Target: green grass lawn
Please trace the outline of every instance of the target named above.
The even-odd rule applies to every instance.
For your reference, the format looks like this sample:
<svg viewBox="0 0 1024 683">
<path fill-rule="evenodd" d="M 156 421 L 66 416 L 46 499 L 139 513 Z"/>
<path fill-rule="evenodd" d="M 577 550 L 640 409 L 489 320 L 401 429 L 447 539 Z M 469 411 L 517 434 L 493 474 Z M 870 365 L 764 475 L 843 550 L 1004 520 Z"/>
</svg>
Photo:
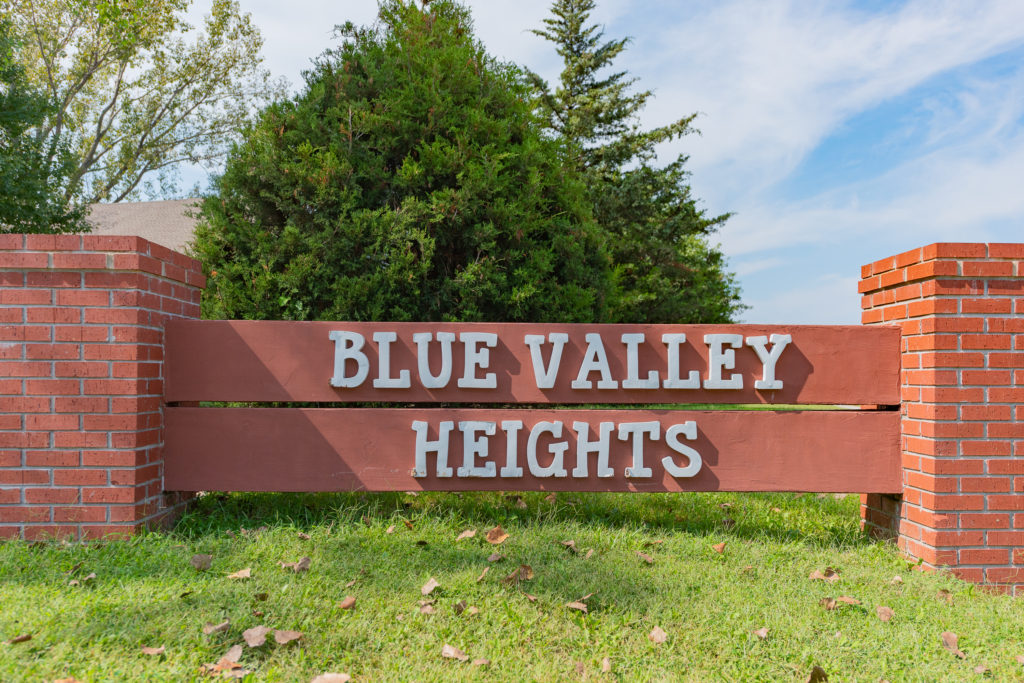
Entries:
<svg viewBox="0 0 1024 683">
<path fill-rule="evenodd" d="M 255 626 L 302 632 L 299 641 L 245 649 L 239 660 L 250 680 L 308 681 L 325 672 L 347 672 L 357 681 L 466 680 L 805 681 L 816 664 L 834 681 L 1020 680 L 1024 671 L 1024 603 L 982 591 L 946 575 L 914 571 L 890 544 L 870 542 L 858 530 L 856 497 L 780 494 L 560 494 L 553 503 L 540 494 L 434 494 L 238 494 L 204 496 L 170 533 L 147 533 L 127 541 L 85 544 L 0 543 L 0 642 L 31 633 L 30 641 L 0 644 L 0 680 L 160 681 L 211 680 L 199 667 L 216 662 Z M 958 633 L 963 660 L 941 646 L 943 631 Z M 533 578 L 517 584 L 502 581 L 523 563 L 532 567 Z M 510 536 L 498 547 L 486 542 L 486 531 L 499 523 Z M 198 571 L 189 562 L 195 553 L 213 555 L 210 570 Z M 310 557 L 310 569 L 299 574 L 278 564 Z M 842 596 L 861 601 L 826 610 L 819 601 Z M 835 583 L 808 578 L 828 566 L 839 572 Z M 465 652 L 470 661 L 442 657 L 445 644 Z M 589 594 L 587 614 L 565 606 Z M 226 630 L 204 635 L 203 626 L 229 620 Z M 886 623 L 875 614 L 878 606 L 890 607 L 895 615 Z M 433 577 L 441 585 L 427 597 L 420 590 Z M 656 626 L 668 635 L 662 644 L 648 637 Z M 357 599 L 351 611 L 337 606 L 348 595 Z M 161 647 L 163 655 L 143 655 L 141 647 Z M 432 599 L 432 614 L 421 613 L 421 601 Z M 227 577 L 249 567 L 250 579 Z M 477 530 L 473 538 L 455 540 L 466 529 Z M 577 553 L 561 543 L 574 540 Z M 487 562 L 495 551 L 505 559 Z"/>
</svg>

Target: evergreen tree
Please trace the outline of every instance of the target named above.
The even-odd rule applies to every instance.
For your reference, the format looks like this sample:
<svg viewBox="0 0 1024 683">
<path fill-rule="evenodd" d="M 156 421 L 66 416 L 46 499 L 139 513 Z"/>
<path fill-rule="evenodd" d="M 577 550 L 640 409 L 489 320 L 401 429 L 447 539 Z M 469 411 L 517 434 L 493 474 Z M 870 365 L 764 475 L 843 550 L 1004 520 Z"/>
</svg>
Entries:
<svg viewBox="0 0 1024 683">
<path fill-rule="evenodd" d="M 0 232 L 35 233 L 55 233 L 87 230 L 84 220 L 84 206 L 66 201 L 63 192 L 75 164 L 61 140 L 40 141 L 33 131 L 46 117 L 50 109 L 46 98 L 28 84 L 24 70 L 15 59 L 15 40 L 10 20 L 0 18 Z"/>
<path fill-rule="evenodd" d="M 723 254 L 709 242 L 709 236 L 727 220 L 728 215 L 708 217 L 693 198 L 685 165 L 688 157 L 681 155 L 665 167 L 656 167 L 656 145 L 693 133 L 694 114 L 653 130 L 642 130 L 637 117 L 652 95 L 650 91 L 631 92 L 636 80 L 623 71 L 606 73 L 628 44 L 628 39 L 604 40 L 603 31 L 587 23 L 595 4 L 594 0 L 556 0 L 552 6 L 552 17 L 544 20 L 545 29 L 533 32 L 555 44 L 564 66 L 554 92 L 537 74 L 529 73 L 537 94 L 537 106 L 550 131 L 565 144 L 567 163 L 585 177 L 596 221 L 608 233 L 619 293 L 610 316 L 617 322 L 652 323 L 728 323 L 743 308 L 733 275 L 728 272 Z"/>
<path fill-rule="evenodd" d="M 216 182 L 216 194 L 204 200 L 193 249 L 211 276 L 204 297 L 205 317 L 362 320 L 599 321 L 607 317 L 606 295 L 611 282 L 608 258 L 576 171 L 563 167 L 558 143 L 542 135 L 523 74 L 511 66 L 494 61 L 474 38 L 468 10 L 450 0 L 437 0 L 421 8 L 402 0 L 383 0 L 375 27 L 341 26 L 344 45 L 323 55 L 305 75 L 305 90 L 293 100 L 269 106 L 229 156 L 224 173 Z"/>
</svg>

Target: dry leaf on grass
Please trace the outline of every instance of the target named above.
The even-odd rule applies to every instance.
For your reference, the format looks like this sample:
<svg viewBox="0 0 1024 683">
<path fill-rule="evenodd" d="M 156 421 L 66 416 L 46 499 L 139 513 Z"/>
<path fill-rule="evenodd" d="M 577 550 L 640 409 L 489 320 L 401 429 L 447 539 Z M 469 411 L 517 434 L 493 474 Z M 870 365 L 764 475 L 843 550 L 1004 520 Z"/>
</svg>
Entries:
<svg viewBox="0 0 1024 683">
<path fill-rule="evenodd" d="M 395 525 L 393 524 L 388 526 L 385 532 L 386 534 L 390 534 L 394 533 L 395 529 Z"/>
<path fill-rule="evenodd" d="M 584 676 L 586 671 L 585 663 L 581 661 L 577 661 L 574 666 L 576 673 L 580 676 Z"/>
<path fill-rule="evenodd" d="M 808 578 L 811 580 L 822 580 L 831 583 L 838 581 L 840 577 L 839 573 L 831 567 L 826 567 L 824 572 L 817 570 L 812 571 Z"/>
<path fill-rule="evenodd" d="M 447 644 L 444 644 L 442 650 L 442 657 L 451 659 L 455 659 L 464 662 L 469 660 L 469 656 L 459 649 Z"/>
<path fill-rule="evenodd" d="M 601 670 L 604 673 L 610 673 L 612 669 L 610 657 L 605 657 L 602 659 Z"/>
<path fill-rule="evenodd" d="M 459 534 L 456 539 L 456 542 L 467 539 L 475 537 L 476 533 L 476 529 L 467 529 Z"/>
<path fill-rule="evenodd" d="M 818 666 L 814 666 L 807 680 L 807 683 L 823 683 L 828 681 L 828 675 L 822 667 Z"/>
<path fill-rule="evenodd" d="M 987 675 L 991 673 L 990 669 L 986 665 L 980 664 L 973 668 L 974 673 L 981 675 Z"/>
<path fill-rule="evenodd" d="M 581 601 L 574 601 L 566 604 L 566 607 L 571 610 L 575 610 L 587 614 L 588 612 L 588 608 L 586 604 Z"/>
<path fill-rule="evenodd" d="M 90 582 L 97 578 L 95 573 L 90 573 L 80 579 L 74 579 L 69 582 L 68 586 L 80 586 Z"/>
<path fill-rule="evenodd" d="M 421 588 L 421 594 L 425 596 L 429 595 L 435 590 L 440 587 L 439 582 L 432 576 Z"/>
<path fill-rule="evenodd" d="M 26 634 L 18 635 L 4 642 L 8 644 L 15 644 L 19 643 L 26 642 L 32 639 L 32 634 L 28 633 Z"/>
<path fill-rule="evenodd" d="M 501 581 L 506 584 L 513 585 L 517 584 L 521 581 L 530 580 L 534 579 L 534 573 L 532 569 L 529 565 L 522 565 L 513 571 Z"/>
<path fill-rule="evenodd" d="M 274 630 L 274 640 L 280 645 L 285 645 L 292 642 L 297 641 L 302 638 L 302 633 L 297 631 L 285 630 Z"/>
<path fill-rule="evenodd" d="M 311 539 L 310 535 L 304 532 L 297 532 L 297 537 L 302 540 L 311 540 Z"/>
<path fill-rule="evenodd" d="M 890 621 L 894 614 L 893 610 L 886 606 L 876 606 L 876 613 L 878 617 L 881 621 L 886 622 Z"/>
<path fill-rule="evenodd" d="M 848 596 L 841 596 L 837 598 L 837 601 L 842 602 L 846 604 L 853 605 L 860 605 L 861 601 Z"/>
<path fill-rule="evenodd" d="M 727 502 L 723 502 L 718 504 L 718 507 L 724 510 L 728 509 L 732 507 L 732 503 Z"/>
<path fill-rule="evenodd" d="M 537 601 L 538 600 L 537 596 L 527 593 L 522 594 L 532 603 Z"/>
<path fill-rule="evenodd" d="M 546 496 L 544 500 L 550 503 L 555 503 L 557 498 L 557 493 L 553 492 Z"/>
<path fill-rule="evenodd" d="M 230 621 L 229 619 L 217 624 L 215 624 L 208 622 L 203 626 L 202 631 L 205 635 L 227 631 L 230 625 Z"/>
<path fill-rule="evenodd" d="M 515 504 L 517 508 L 522 509 L 526 509 L 528 506 L 524 499 L 517 495 Z"/>
<path fill-rule="evenodd" d="M 899 585 L 903 584 L 903 579 L 899 576 L 895 576 L 889 581 L 890 585 Z"/>
<path fill-rule="evenodd" d="M 1018 664 L 1024 665 L 1024 655 L 1019 655 L 1015 657 Z"/>
<path fill-rule="evenodd" d="M 665 540 L 651 540 L 647 541 L 642 545 L 645 547 L 655 547 L 663 544 Z"/>
<path fill-rule="evenodd" d="M 941 642 L 943 647 L 956 656 L 962 659 L 966 658 L 966 654 L 958 648 L 958 637 L 955 633 L 948 631 L 944 631 L 941 635 Z"/>
<path fill-rule="evenodd" d="M 350 675 L 346 673 L 325 673 L 319 675 L 312 679 L 311 683 L 348 683 L 352 680 Z"/>
<path fill-rule="evenodd" d="M 433 603 L 426 603 L 420 605 L 419 612 L 422 614 L 428 615 L 432 615 L 436 613 Z"/>
<path fill-rule="evenodd" d="M 357 579 L 353 579 L 345 584 L 344 588 L 351 588 L 356 583 Z"/>
<path fill-rule="evenodd" d="M 505 556 L 501 554 L 497 553 L 493 553 L 487 557 L 487 562 L 493 563 L 502 560 Z"/>
<path fill-rule="evenodd" d="M 580 553 L 574 540 L 568 540 L 558 542 L 567 549 L 576 554 Z"/>
<path fill-rule="evenodd" d="M 657 626 L 649 633 L 648 637 L 653 643 L 660 644 L 666 642 L 667 638 L 667 634 L 664 630 Z"/>
<path fill-rule="evenodd" d="M 588 559 L 593 556 L 594 552 L 594 550 L 592 549 L 588 549 L 588 550 L 584 556 L 584 559 Z"/>
<path fill-rule="evenodd" d="M 210 569 L 212 562 L 212 555 L 208 554 L 194 554 L 190 561 L 191 565 L 198 571 L 204 571 Z"/>
<path fill-rule="evenodd" d="M 477 667 L 490 665 L 491 661 L 485 658 L 474 659 L 471 663 L 471 665 Z"/>
<path fill-rule="evenodd" d="M 476 582 L 478 583 L 482 581 L 488 572 L 489 571 L 489 567 L 484 567 L 484 568 L 480 575 L 477 577 Z"/>
<path fill-rule="evenodd" d="M 467 604 L 465 600 L 461 600 L 454 605 L 454 609 L 456 616 L 460 615 L 466 610 Z"/>
<path fill-rule="evenodd" d="M 769 630 L 766 626 L 761 628 L 753 631 L 752 633 L 756 636 L 761 640 L 765 640 L 768 636 Z"/>
<path fill-rule="evenodd" d="M 165 646 L 155 647 L 142 647 L 141 650 L 142 653 L 150 656 L 155 656 L 163 654 L 165 651 Z"/>
<path fill-rule="evenodd" d="M 342 601 L 338 603 L 338 607 L 343 610 L 349 610 L 353 609 L 356 603 L 356 598 L 353 596 L 346 596 Z"/>
<path fill-rule="evenodd" d="M 246 568 L 228 575 L 227 578 L 239 580 L 251 578 L 252 574 L 251 568 Z"/>
<path fill-rule="evenodd" d="M 274 630 L 265 626 L 257 626 L 252 628 L 245 630 L 242 635 L 246 643 L 250 648 L 259 647 L 265 644 L 267 636 Z"/>
<path fill-rule="evenodd" d="M 834 610 L 837 604 L 835 599 L 828 597 L 820 599 L 819 603 L 824 609 L 829 611 Z"/>
<path fill-rule="evenodd" d="M 465 614 L 468 616 L 472 616 L 480 613 L 480 609 L 475 606 L 471 606 L 466 609 Z"/>
<path fill-rule="evenodd" d="M 712 547 L 714 551 L 720 554 L 723 553 L 726 546 L 726 542 L 722 542 L 714 545 Z"/>
<path fill-rule="evenodd" d="M 414 527 L 413 523 L 411 521 L 403 519 L 403 523 L 408 529 L 412 530 Z"/>
<path fill-rule="evenodd" d="M 308 571 L 311 564 L 311 558 L 307 557 L 302 557 L 299 561 L 290 563 L 282 562 L 277 563 L 284 569 L 290 569 L 297 573 Z"/>
<path fill-rule="evenodd" d="M 649 565 L 654 563 L 654 558 L 647 554 L 637 550 L 637 556 Z"/>
<path fill-rule="evenodd" d="M 504 531 L 502 527 L 499 525 L 486 532 L 486 538 L 487 542 L 493 545 L 497 545 L 502 543 L 509 538 L 509 534 Z"/>
</svg>

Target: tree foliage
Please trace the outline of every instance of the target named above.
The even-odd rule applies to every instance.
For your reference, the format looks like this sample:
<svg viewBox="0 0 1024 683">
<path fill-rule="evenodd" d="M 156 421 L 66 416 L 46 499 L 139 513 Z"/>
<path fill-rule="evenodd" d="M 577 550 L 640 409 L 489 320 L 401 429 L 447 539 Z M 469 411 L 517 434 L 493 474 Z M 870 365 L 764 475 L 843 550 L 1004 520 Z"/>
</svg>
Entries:
<svg viewBox="0 0 1024 683">
<path fill-rule="evenodd" d="M 550 131 L 565 143 L 567 163 L 585 176 L 595 219 L 609 235 L 619 291 L 611 316 L 617 322 L 656 323 L 728 322 L 743 308 L 733 276 L 727 270 L 723 254 L 709 243 L 709 236 L 727 220 L 727 215 L 708 217 L 692 195 L 683 154 L 664 167 L 657 167 L 656 145 L 690 134 L 695 115 L 686 116 L 666 126 L 643 131 L 638 116 L 652 95 L 651 91 L 631 91 L 636 80 L 623 71 L 608 71 L 628 44 L 628 39 L 605 40 L 599 27 L 588 22 L 595 0 L 554 0 L 551 18 L 544 20 L 545 28 L 533 32 L 553 43 L 564 64 L 554 91 L 539 75 L 529 74 L 537 94 L 537 106 Z"/>
<path fill-rule="evenodd" d="M 230 155 L 214 196 L 205 199 L 193 249 L 210 273 L 203 314 L 209 317 L 375 320 L 481 320 L 596 321 L 607 317 L 608 260 L 576 172 L 564 167 L 557 142 L 541 135 L 522 73 L 489 57 L 473 35 L 469 11 L 450 0 L 437 0 L 421 8 L 400 0 L 383 0 L 375 27 L 342 26 L 343 45 L 323 55 L 305 75 L 305 90 L 293 100 L 269 106 Z"/>
<path fill-rule="evenodd" d="M 34 128 L 40 125 L 48 113 L 48 103 L 44 95 L 34 90 L 28 81 L 22 67 L 15 59 L 16 40 L 9 20 L 0 18 L 0 232 L 39 233 L 78 231 L 88 229 L 83 220 L 84 206 L 64 200 L 63 189 L 75 164 L 61 140 L 40 141 L 34 134 Z"/>
<path fill-rule="evenodd" d="M 4 0 L 0 3 L 10 15 L 21 38 L 19 57 L 31 79 L 54 105 L 34 132 L 40 143 L 68 139 L 77 162 L 63 190 L 67 200 L 78 194 L 87 202 L 114 201 L 138 197 L 144 189 L 150 194 L 167 194 L 176 190 L 176 166 L 184 162 L 202 164 L 221 158 L 253 110 L 280 92 L 260 65 L 261 34 L 234 0 L 214 0 L 201 32 L 190 42 L 186 37 L 195 30 L 183 18 L 192 0 Z"/>
</svg>

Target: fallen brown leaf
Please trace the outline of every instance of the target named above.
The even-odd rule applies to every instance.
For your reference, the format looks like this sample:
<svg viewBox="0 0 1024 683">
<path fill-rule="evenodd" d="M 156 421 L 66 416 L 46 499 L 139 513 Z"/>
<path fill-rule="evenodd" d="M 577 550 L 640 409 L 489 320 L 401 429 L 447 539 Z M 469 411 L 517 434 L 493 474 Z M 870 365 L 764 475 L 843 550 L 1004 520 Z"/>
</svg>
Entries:
<svg viewBox="0 0 1024 683">
<path fill-rule="evenodd" d="M 522 509 L 526 509 L 528 506 L 524 499 L 521 497 L 517 496 L 515 504 L 517 508 Z"/>
<path fill-rule="evenodd" d="M 1018 664 L 1024 665 L 1024 655 L 1019 655 L 1015 657 Z"/>
<path fill-rule="evenodd" d="M 718 504 L 718 507 L 724 510 L 728 509 L 732 507 L 732 503 L 727 502 L 723 502 Z"/>
<path fill-rule="evenodd" d="M 251 613 L 254 617 L 261 618 L 265 616 L 265 612 L 260 610 L 252 610 Z"/>
<path fill-rule="evenodd" d="M 836 600 L 830 597 L 825 597 L 820 600 L 819 603 L 825 610 L 831 611 L 835 609 L 836 605 Z"/>
<path fill-rule="evenodd" d="M 979 664 L 973 668 L 974 673 L 981 675 L 987 675 L 991 673 L 990 668 L 983 664 Z"/>
<path fill-rule="evenodd" d="M 302 633 L 297 631 L 287 630 L 274 630 L 274 640 L 280 645 L 284 645 L 298 640 L 302 638 Z"/>
<path fill-rule="evenodd" d="M 353 609 L 356 603 L 356 598 L 352 596 L 346 596 L 338 605 L 339 608 L 343 610 L 349 610 Z"/>
<path fill-rule="evenodd" d="M 261 625 L 245 630 L 242 635 L 247 645 L 251 648 L 258 647 L 264 645 L 267 637 L 274 629 Z"/>
<path fill-rule="evenodd" d="M 550 503 L 555 503 L 557 498 L 557 493 L 553 492 L 551 493 L 545 497 L 545 501 L 549 502 Z"/>
<path fill-rule="evenodd" d="M 601 670 L 604 673 L 610 673 L 612 669 L 610 657 L 605 657 L 602 659 Z"/>
<path fill-rule="evenodd" d="M 588 608 L 586 604 L 581 601 L 574 601 L 566 604 L 566 607 L 571 610 L 575 610 L 587 614 L 588 612 Z"/>
<path fill-rule="evenodd" d="M 238 662 L 242 656 L 243 650 L 242 646 L 240 644 L 236 644 L 229 649 L 222 659 L 226 659 L 234 662 Z"/>
<path fill-rule="evenodd" d="M 239 580 L 251 578 L 252 574 L 251 568 L 246 568 L 228 575 L 227 578 Z"/>
<path fill-rule="evenodd" d="M 584 556 L 584 559 L 588 559 L 593 556 L 594 552 L 594 550 L 592 549 L 588 549 L 588 550 Z"/>
<path fill-rule="evenodd" d="M 534 579 L 534 573 L 532 569 L 529 565 L 521 565 L 502 580 L 503 583 L 510 584 L 517 584 L 521 581 L 530 580 Z"/>
<path fill-rule="evenodd" d="M 15 644 L 19 643 L 26 642 L 32 639 L 32 633 L 27 633 L 13 637 L 5 642 L 8 644 Z"/>
<path fill-rule="evenodd" d="M 574 540 L 569 540 L 565 541 L 558 542 L 563 546 L 570 551 L 575 554 L 579 554 L 579 551 Z"/>
<path fill-rule="evenodd" d="M 459 649 L 447 644 L 444 644 L 442 650 L 442 657 L 451 659 L 455 659 L 464 662 L 469 660 L 469 656 Z"/>
<path fill-rule="evenodd" d="M 838 581 L 840 577 L 838 573 L 830 567 L 827 567 L 824 572 L 817 570 L 812 571 L 808 578 L 812 580 L 823 580 L 832 583 Z"/>
<path fill-rule="evenodd" d="M 822 667 L 818 666 L 814 666 L 807 680 L 807 683 L 823 683 L 828 681 L 828 675 Z"/>
<path fill-rule="evenodd" d="M 311 683 L 348 683 L 352 680 L 350 675 L 346 673 L 325 673 L 319 675 L 312 679 Z"/>
<path fill-rule="evenodd" d="M 753 630 L 753 634 L 761 640 L 765 640 L 768 636 L 769 630 L 767 627 L 763 627 L 754 631 Z"/>
<path fill-rule="evenodd" d="M 770 507 L 770 512 L 775 513 L 781 513 L 782 511 L 782 509 L 778 507 L 772 507 L 771 509 Z"/>
<path fill-rule="evenodd" d="M 667 638 L 667 634 L 664 630 L 657 626 L 655 626 L 653 630 L 649 633 L 648 637 L 653 643 L 660 644 L 666 642 Z"/>
<path fill-rule="evenodd" d="M 92 572 L 80 579 L 74 579 L 69 582 L 68 586 L 80 586 L 90 582 L 97 578 L 97 575 L 93 572 Z"/>
<path fill-rule="evenodd" d="M 428 603 L 420 605 L 419 611 L 421 614 L 432 615 L 436 613 L 436 609 L 434 607 L 432 603 Z"/>
<path fill-rule="evenodd" d="M 353 579 L 345 584 L 344 588 L 351 588 L 356 583 L 357 579 Z"/>
<path fill-rule="evenodd" d="M 726 546 L 726 542 L 724 540 L 723 542 L 716 544 L 711 547 L 719 554 L 723 553 Z"/>
<path fill-rule="evenodd" d="M 644 561 L 649 565 L 654 563 L 654 558 L 647 554 L 637 550 L 637 556 Z"/>
<path fill-rule="evenodd" d="M 486 538 L 487 542 L 493 545 L 497 545 L 502 543 L 509 538 L 509 534 L 504 531 L 502 527 L 499 525 L 487 531 Z"/>
<path fill-rule="evenodd" d="M 476 533 L 476 529 L 467 529 L 459 534 L 456 539 L 456 542 L 467 539 L 475 537 Z"/>
<path fill-rule="evenodd" d="M 485 658 L 479 658 L 475 659 L 471 662 L 471 665 L 477 667 L 490 665 L 491 661 Z"/>
<path fill-rule="evenodd" d="M 454 607 L 455 614 L 458 616 L 462 614 L 465 611 L 467 604 L 465 600 L 461 600 L 455 604 Z"/>
<path fill-rule="evenodd" d="M 210 569 L 212 562 L 212 555 L 208 554 L 194 554 L 190 561 L 191 565 L 198 571 L 204 571 Z"/>
<path fill-rule="evenodd" d="M 581 661 L 577 661 L 574 668 L 578 676 L 583 676 L 586 671 L 585 663 Z"/>
<path fill-rule="evenodd" d="M 841 596 L 837 598 L 837 601 L 845 603 L 851 605 L 860 605 L 861 601 L 848 596 Z"/>
<path fill-rule="evenodd" d="M 476 582 L 478 583 L 482 581 L 488 572 L 489 571 L 489 567 L 484 567 L 484 568 L 480 575 L 477 577 Z"/>
<path fill-rule="evenodd" d="M 386 534 L 390 534 L 394 533 L 395 529 L 396 528 L 394 524 L 388 526 L 385 532 Z"/>
<path fill-rule="evenodd" d="M 899 585 L 903 584 L 903 579 L 899 576 L 894 576 L 890 581 L 890 585 Z"/>
<path fill-rule="evenodd" d="M 645 547 L 655 547 L 663 544 L 665 540 L 651 540 L 647 541 L 642 545 Z"/>
<path fill-rule="evenodd" d="M 497 553 L 493 553 L 487 557 L 487 562 L 493 563 L 504 559 L 504 555 Z"/>
<path fill-rule="evenodd" d="M 886 606 L 876 606 L 876 613 L 878 617 L 881 621 L 886 622 L 890 621 L 894 614 L 893 610 Z"/>
<path fill-rule="evenodd" d="M 141 650 L 142 653 L 150 656 L 156 656 L 165 653 L 165 646 L 155 647 L 142 647 Z"/>
<path fill-rule="evenodd" d="M 439 582 L 432 576 L 421 588 L 421 594 L 425 596 L 429 595 L 440 586 Z"/>
<path fill-rule="evenodd" d="M 229 619 L 217 624 L 207 622 L 202 629 L 202 631 L 205 635 L 209 635 L 213 633 L 223 632 L 227 630 L 230 624 L 230 620 Z"/>
<path fill-rule="evenodd" d="M 528 593 L 524 593 L 524 595 L 532 604 L 532 602 L 536 602 L 538 600 L 537 596 Z"/>
<path fill-rule="evenodd" d="M 966 654 L 958 648 L 958 636 L 954 633 L 949 631 L 945 631 L 940 635 L 942 646 L 956 656 L 962 659 L 966 658 Z"/>
<path fill-rule="evenodd" d="M 304 532 L 297 532 L 297 537 L 302 540 L 311 540 L 311 539 L 310 535 Z"/>
<path fill-rule="evenodd" d="M 408 529 L 412 530 L 414 527 L 413 523 L 411 521 L 403 519 L 403 523 Z"/>
</svg>

